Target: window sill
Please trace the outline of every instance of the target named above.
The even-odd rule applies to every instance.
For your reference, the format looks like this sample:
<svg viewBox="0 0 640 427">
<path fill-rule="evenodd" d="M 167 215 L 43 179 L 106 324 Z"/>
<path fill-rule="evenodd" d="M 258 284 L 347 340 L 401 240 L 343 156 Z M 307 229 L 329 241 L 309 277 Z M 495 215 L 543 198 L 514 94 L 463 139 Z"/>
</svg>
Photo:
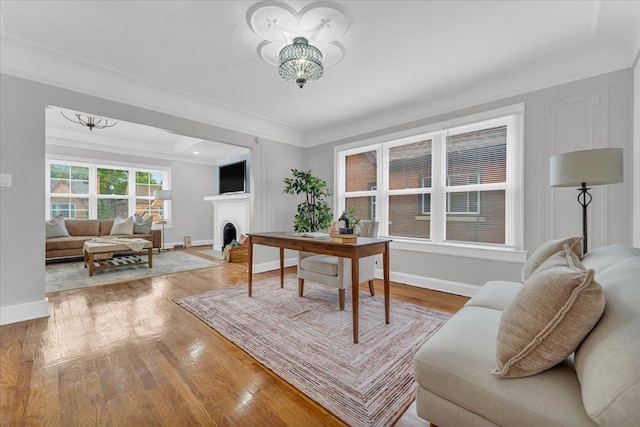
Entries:
<svg viewBox="0 0 640 427">
<path fill-rule="evenodd" d="M 441 255 L 454 256 L 497 261 L 521 264 L 524 264 L 527 254 L 525 251 L 512 248 L 447 242 L 443 243 L 438 243 L 414 240 L 401 237 L 390 237 L 384 236 L 393 240 L 390 245 L 391 249 L 403 250 L 407 251 L 429 253 Z"/>
<path fill-rule="evenodd" d="M 486 222 L 486 217 L 480 216 L 476 214 L 458 214 L 461 215 L 475 215 L 477 216 L 452 216 L 449 214 L 447 214 L 446 219 L 447 222 L 461 222 L 478 223 L 482 223 Z M 430 221 L 431 216 L 427 215 L 421 216 L 415 216 L 415 221 Z"/>
</svg>

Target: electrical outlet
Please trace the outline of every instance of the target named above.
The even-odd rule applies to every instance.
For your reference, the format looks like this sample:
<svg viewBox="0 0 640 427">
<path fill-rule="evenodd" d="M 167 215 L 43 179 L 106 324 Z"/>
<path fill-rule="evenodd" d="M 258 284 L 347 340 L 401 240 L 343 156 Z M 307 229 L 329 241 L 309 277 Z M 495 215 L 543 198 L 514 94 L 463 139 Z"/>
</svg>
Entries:
<svg viewBox="0 0 640 427">
<path fill-rule="evenodd" d="M 0 187 L 11 187 L 12 185 L 12 175 L 10 174 L 0 174 Z"/>
</svg>

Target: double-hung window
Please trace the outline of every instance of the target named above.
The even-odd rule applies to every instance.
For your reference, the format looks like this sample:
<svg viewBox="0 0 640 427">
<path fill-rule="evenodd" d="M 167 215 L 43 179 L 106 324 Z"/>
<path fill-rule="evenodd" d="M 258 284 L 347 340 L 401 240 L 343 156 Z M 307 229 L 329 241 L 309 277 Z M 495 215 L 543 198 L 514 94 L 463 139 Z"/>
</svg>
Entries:
<svg viewBox="0 0 640 427">
<path fill-rule="evenodd" d="M 170 189 L 170 169 L 102 164 L 54 159 L 46 161 L 46 177 L 47 181 L 46 192 L 46 218 L 52 218 L 59 215 L 71 219 L 111 219 L 117 216 L 126 217 L 136 214 L 144 217 L 150 216 L 156 219 L 170 219 L 170 203 L 152 199 L 154 190 Z"/>
<path fill-rule="evenodd" d="M 429 131 L 372 144 L 336 149 L 336 210 L 342 210 L 354 207 L 357 215 L 364 219 L 376 219 L 380 224 L 380 235 L 386 235 L 397 241 L 431 244 L 472 245 L 476 247 L 509 248 L 522 248 L 522 106 L 516 106 L 501 110 L 432 126 Z"/>
</svg>

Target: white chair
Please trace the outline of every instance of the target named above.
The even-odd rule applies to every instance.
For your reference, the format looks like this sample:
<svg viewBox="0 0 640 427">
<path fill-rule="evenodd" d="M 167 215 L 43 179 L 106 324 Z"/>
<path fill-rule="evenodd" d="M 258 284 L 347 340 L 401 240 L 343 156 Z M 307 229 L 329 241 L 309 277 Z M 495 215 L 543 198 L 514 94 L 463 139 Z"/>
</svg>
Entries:
<svg viewBox="0 0 640 427">
<path fill-rule="evenodd" d="M 304 289 L 304 281 L 309 280 L 319 283 L 338 288 L 339 292 L 339 306 L 340 310 L 344 310 L 345 304 L 345 288 L 351 288 L 351 260 L 343 258 L 327 255 L 320 255 L 308 252 L 298 251 L 298 273 L 299 295 L 302 298 Z M 371 295 L 375 295 L 373 280 L 375 276 L 376 255 L 359 259 L 359 283 L 368 282 Z M 368 237 L 377 238 L 378 228 L 378 222 L 363 220 L 360 224 L 360 237 Z"/>
</svg>

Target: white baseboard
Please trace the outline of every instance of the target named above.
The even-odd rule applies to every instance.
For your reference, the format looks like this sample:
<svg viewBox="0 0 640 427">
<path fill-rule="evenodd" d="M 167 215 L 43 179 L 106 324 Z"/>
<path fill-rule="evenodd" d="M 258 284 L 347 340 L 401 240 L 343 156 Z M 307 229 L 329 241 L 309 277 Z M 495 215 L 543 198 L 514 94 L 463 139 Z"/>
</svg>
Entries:
<svg viewBox="0 0 640 427">
<path fill-rule="evenodd" d="M 253 269 L 253 273 L 260 273 L 275 270 L 279 270 L 280 266 L 279 260 L 275 260 L 277 261 L 272 261 L 258 264 L 254 264 Z M 297 256 L 292 258 L 285 258 L 284 263 L 284 267 L 297 266 Z"/>
<path fill-rule="evenodd" d="M 45 297 L 43 300 L 27 303 L 0 307 L 0 325 L 5 325 L 50 316 L 48 298 Z"/>
<path fill-rule="evenodd" d="M 214 240 L 212 239 L 208 240 L 202 240 L 192 241 L 192 246 L 204 246 L 208 245 L 213 246 Z"/>
<path fill-rule="evenodd" d="M 470 297 L 474 295 L 481 287 L 476 285 L 472 285 L 464 283 L 450 281 L 428 277 L 390 271 L 390 280 L 399 283 L 407 284 L 413 286 L 439 291 Z M 383 277 L 382 269 L 376 269 L 376 278 L 382 279 Z"/>
<path fill-rule="evenodd" d="M 203 246 L 208 245 L 212 246 L 214 242 L 213 240 L 199 240 L 195 241 L 192 241 L 192 246 Z M 175 248 L 177 244 L 178 245 L 182 245 L 183 248 L 184 246 L 184 241 L 178 242 L 165 242 L 165 248 L 170 249 Z"/>
<path fill-rule="evenodd" d="M 390 280 L 396 282 L 418 287 L 470 297 L 474 295 L 480 288 L 479 286 L 427 277 L 395 272 L 390 272 Z M 279 261 L 278 260 L 258 264 L 254 264 L 253 273 L 258 273 L 275 270 L 279 270 Z M 285 267 L 293 266 L 297 265 L 297 257 L 285 259 L 284 263 Z M 382 269 L 376 269 L 376 278 L 383 279 Z"/>
</svg>

